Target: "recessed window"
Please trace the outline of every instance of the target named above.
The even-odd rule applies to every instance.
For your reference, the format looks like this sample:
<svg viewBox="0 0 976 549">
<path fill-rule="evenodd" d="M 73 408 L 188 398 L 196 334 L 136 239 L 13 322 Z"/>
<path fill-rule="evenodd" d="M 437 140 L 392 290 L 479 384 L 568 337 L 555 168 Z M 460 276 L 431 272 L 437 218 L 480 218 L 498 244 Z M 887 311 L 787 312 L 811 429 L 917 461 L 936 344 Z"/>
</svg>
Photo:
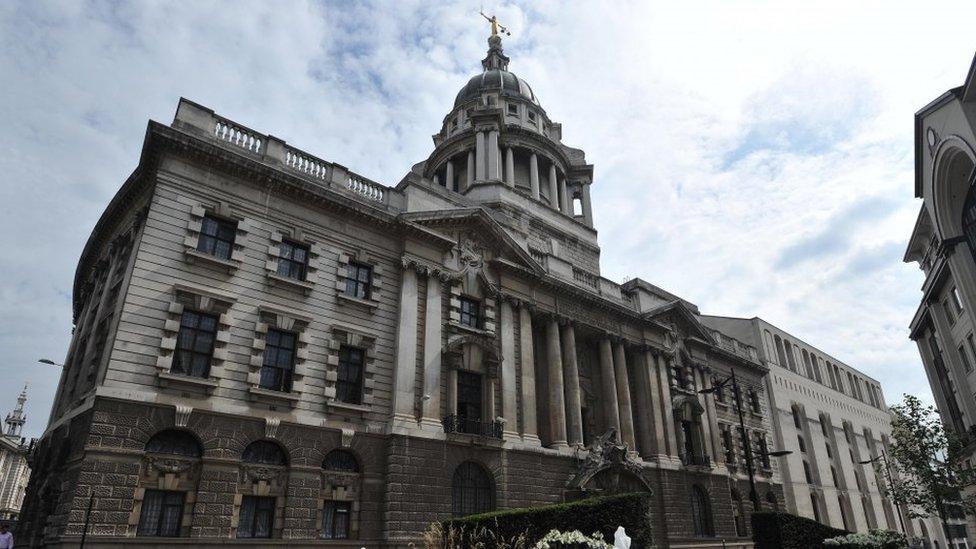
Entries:
<svg viewBox="0 0 976 549">
<path fill-rule="evenodd" d="M 460 299 L 460 324 L 474 328 L 481 328 L 481 301 L 463 295 Z"/>
<path fill-rule="evenodd" d="M 294 242 L 288 241 L 283 241 L 280 246 L 280 252 L 278 262 L 277 274 L 284 277 L 300 281 L 304 281 L 306 277 L 308 262 L 308 246 Z"/>
<path fill-rule="evenodd" d="M 350 262 L 347 266 L 345 294 L 354 297 L 361 299 L 370 299 L 371 289 L 372 267 L 363 264 Z"/>
<path fill-rule="evenodd" d="M 758 392 L 754 389 L 750 389 L 749 394 L 750 401 L 751 403 L 752 411 L 756 413 L 761 413 L 762 409 L 761 407 L 761 403 Z"/>
<path fill-rule="evenodd" d="M 835 487 L 839 487 L 838 480 L 836 472 L 836 469 L 832 466 L 831 465 L 831 470 L 832 480 Z"/>
<path fill-rule="evenodd" d="M 958 350 L 960 358 L 964 366 L 966 372 L 969 373 L 973 371 L 973 367 L 965 349 L 963 346 L 959 346 Z"/>
<path fill-rule="evenodd" d="M 716 384 L 715 380 L 713 378 L 713 386 L 715 390 L 714 395 L 716 402 L 721 403 L 725 403 L 724 394 L 724 386 Z"/>
<path fill-rule="evenodd" d="M 793 412 L 793 421 L 796 429 L 801 429 L 801 421 L 800 416 L 798 410 L 794 409 Z"/>
<path fill-rule="evenodd" d="M 293 368 L 296 343 L 296 334 L 275 329 L 269 329 L 266 335 L 266 343 L 262 368 L 260 374 L 260 387 L 268 390 L 287 392 L 291 390 Z"/>
<path fill-rule="evenodd" d="M 507 110 L 508 114 L 514 116 L 518 116 L 518 105 L 514 103 L 508 103 L 507 106 Z"/>
<path fill-rule="evenodd" d="M 710 499 L 707 493 L 702 487 L 695 485 L 692 489 L 692 509 L 694 532 L 697 537 L 711 537 L 715 536 Z"/>
<path fill-rule="evenodd" d="M 326 501 L 324 505 L 323 514 L 322 533 L 321 537 L 324 539 L 347 539 L 349 536 L 349 528 L 351 509 L 351 503 L 347 501 Z"/>
<path fill-rule="evenodd" d="M 732 433 L 727 427 L 722 430 L 722 442 L 724 450 L 725 459 L 725 463 L 730 464 L 734 463 L 734 454 L 732 437 Z"/>
<path fill-rule="evenodd" d="M 948 298 L 944 298 L 941 303 L 945 314 L 951 326 L 955 323 L 955 316 L 948 302 Z"/>
<path fill-rule="evenodd" d="M 236 222 L 232 222 L 214 217 L 208 214 L 202 220 L 200 235 L 198 241 L 198 251 L 226 260 L 230 260 L 236 233 Z"/>
<path fill-rule="evenodd" d="M 251 443 L 247 446 L 242 454 L 242 462 L 247 463 L 280 466 L 287 466 L 287 460 L 283 451 L 279 445 L 274 442 L 266 440 L 260 440 Z"/>
<path fill-rule="evenodd" d="M 202 456 L 202 451 L 198 443 L 191 435 L 184 431 L 173 429 L 167 429 L 156 434 L 146 443 L 145 450 L 148 453 L 172 455 L 196 458 Z"/>
<path fill-rule="evenodd" d="M 536 114 L 535 112 L 530 110 L 529 112 L 528 110 L 528 120 L 533 124 L 537 123 L 536 122 Z"/>
<path fill-rule="evenodd" d="M 356 404 L 362 404 L 364 351 L 358 348 L 345 346 L 340 347 L 339 355 L 338 374 L 336 386 L 336 399 L 341 402 Z"/>
<path fill-rule="evenodd" d="M 764 468 L 769 469 L 770 467 L 770 458 L 767 444 L 765 436 L 761 433 L 757 432 L 756 435 L 756 440 L 759 453 L 762 465 Z"/>
<path fill-rule="evenodd" d="M 809 464 L 807 461 L 803 461 L 803 464 L 805 479 L 808 484 L 813 484 L 812 472 Z"/>
<path fill-rule="evenodd" d="M 799 435 L 797 437 L 798 445 L 800 452 L 805 453 L 806 451 L 805 441 L 803 437 Z"/>
<path fill-rule="evenodd" d="M 829 443 L 825 443 L 826 454 L 828 458 L 832 459 L 833 455 L 831 447 Z"/>
<path fill-rule="evenodd" d="M 954 286 L 950 291 L 950 294 L 955 311 L 957 315 L 963 311 L 963 307 L 961 297 L 957 287 Z"/>
<path fill-rule="evenodd" d="M 359 465 L 354 455 L 347 451 L 337 449 L 330 452 L 323 461 L 323 469 L 330 472 L 355 473 L 359 473 Z"/>
<path fill-rule="evenodd" d="M 275 504 L 275 497 L 243 496 L 241 503 L 237 533 L 237 538 L 270 538 L 273 527 Z"/>
<path fill-rule="evenodd" d="M 457 371 L 457 407 L 458 425 L 460 432 L 466 433 L 477 434 L 481 432 L 481 426 L 483 402 L 482 375 L 466 371 Z"/>
<path fill-rule="evenodd" d="M 171 491 L 147 489 L 144 495 L 137 532 L 137 536 L 164 537 L 178 537 L 180 533 L 181 521 L 183 513 L 184 493 L 179 491 Z"/>
<path fill-rule="evenodd" d="M 458 517 L 487 512 L 495 509 L 493 481 L 489 473 L 481 466 L 473 462 L 468 461 L 459 465 L 454 473 L 452 481 L 452 498 L 453 516 Z"/>
<path fill-rule="evenodd" d="M 218 324 L 218 318 L 214 315 L 190 311 L 184 311 L 181 317 L 181 325 L 177 340 L 177 345 L 171 368 L 172 373 L 189 376 L 204 378 L 208 377 L 213 354 L 215 340 Z"/>
</svg>

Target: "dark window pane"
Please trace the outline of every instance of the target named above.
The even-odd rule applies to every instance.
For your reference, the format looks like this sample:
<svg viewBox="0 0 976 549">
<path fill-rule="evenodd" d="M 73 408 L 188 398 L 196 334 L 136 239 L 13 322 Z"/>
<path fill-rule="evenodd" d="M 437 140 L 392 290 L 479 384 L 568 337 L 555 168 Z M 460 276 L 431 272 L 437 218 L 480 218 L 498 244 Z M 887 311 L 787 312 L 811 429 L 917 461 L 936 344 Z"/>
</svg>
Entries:
<svg viewBox="0 0 976 549">
<path fill-rule="evenodd" d="M 208 215 L 203 219 L 201 227 L 201 233 L 198 240 L 198 250 L 204 253 L 210 254 L 221 259 L 230 259 L 232 249 L 236 232 L 236 223 L 218 219 Z"/>
<path fill-rule="evenodd" d="M 495 506 L 493 482 L 488 472 L 479 465 L 472 462 L 463 462 L 455 471 L 452 482 L 453 515 L 457 517 L 486 512 L 493 510 Z"/>
<path fill-rule="evenodd" d="M 271 390 L 287 392 L 291 390 L 291 381 L 293 366 L 294 348 L 296 340 L 294 333 L 270 329 L 266 335 L 266 343 L 264 353 L 263 364 L 260 374 L 260 387 Z"/>
<path fill-rule="evenodd" d="M 184 492 L 154 490 L 150 489 L 145 491 L 137 534 L 141 536 L 176 537 L 180 535 L 180 528 L 183 511 Z"/>
<path fill-rule="evenodd" d="M 283 451 L 279 445 L 270 441 L 260 440 L 252 443 L 245 449 L 242 455 L 242 461 L 246 463 L 256 463 L 270 465 L 278 465 L 282 466 L 287 465 L 287 461 Z"/>
<path fill-rule="evenodd" d="M 283 241 L 279 248 L 280 252 L 279 254 L 277 274 L 289 278 L 297 280 L 305 280 L 307 269 L 307 249 L 304 245 L 288 241 Z"/>
<path fill-rule="evenodd" d="M 460 324 L 476 328 L 481 328 L 482 323 L 481 318 L 481 302 L 470 297 L 462 296 L 460 299 Z"/>
<path fill-rule="evenodd" d="M 371 266 L 355 263 L 350 263 L 347 265 L 345 294 L 362 299 L 369 299 L 371 292 L 372 268 Z"/>
<path fill-rule="evenodd" d="M 145 451 L 149 453 L 167 454 L 191 457 L 201 457 L 202 451 L 194 437 L 187 432 L 173 429 L 161 431 L 152 437 L 146 444 Z"/>
<path fill-rule="evenodd" d="M 359 469 L 358 460 L 349 452 L 341 450 L 332 450 L 325 458 L 323 462 L 323 469 L 330 471 L 353 473 L 358 473 Z"/>
<path fill-rule="evenodd" d="M 217 316 L 193 311 L 185 311 L 181 317 L 181 327 L 178 334 L 177 347 L 178 351 L 174 354 L 171 372 L 177 374 L 204 377 L 209 376 L 209 368 L 212 358 L 216 333 L 218 325 Z"/>
<path fill-rule="evenodd" d="M 349 522 L 351 511 L 351 502 L 326 501 L 324 506 L 322 532 L 323 539 L 347 539 L 349 536 Z"/>
<path fill-rule="evenodd" d="M 237 534 L 237 538 L 270 538 L 273 527 L 273 522 L 275 502 L 275 497 L 243 496 L 241 504 Z"/>
<path fill-rule="evenodd" d="M 342 346 L 339 355 L 338 376 L 336 384 L 336 399 L 342 402 L 357 404 L 362 403 L 363 369 L 363 354 L 360 349 Z"/>
</svg>

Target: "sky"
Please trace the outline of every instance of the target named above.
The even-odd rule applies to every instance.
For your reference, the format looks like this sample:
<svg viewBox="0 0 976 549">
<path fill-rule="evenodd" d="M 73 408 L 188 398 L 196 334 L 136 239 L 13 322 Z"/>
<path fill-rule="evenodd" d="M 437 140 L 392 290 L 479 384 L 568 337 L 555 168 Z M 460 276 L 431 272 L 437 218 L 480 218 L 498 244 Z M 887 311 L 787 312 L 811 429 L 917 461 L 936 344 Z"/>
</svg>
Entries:
<svg viewBox="0 0 976 549">
<path fill-rule="evenodd" d="M 70 300 L 75 266 L 89 233 L 112 196 L 137 164 L 148 120 L 170 123 L 181 95 L 214 109 L 217 113 L 390 186 L 433 150 L 432 140 L 460 87 L 481 70 L 489 30 L 478 9 L 495 13 L 512 31 L 503 41 L 511 70 L 531 84 L 550 118 L 563 124 L 563 143 L 584 149 L 595 169 L 592 202 L 602 250 L 602 275 L 618 282 L 638 276 L 696 303 L 705 314 L 763 318 L 880 381 L 890 404 L 906 392 L 932 399 L 908 325 L 921 297 L 922 271 L 901 260 L 921 202 L 913 197 L 913 112 L 962 81 L 976 50 L 973 2 L 816 1 L 667 2 L 663 1 L 398 2 L 97 2 L 0 1 L 0 283 L 0 417 L 10 410 L 22 385 L 30 383 L 26 435 L 37 436 L 44 430 L 61 369 L 37 363 L 39 357 L 63 362 L 72 329 Z"/>
</svg>

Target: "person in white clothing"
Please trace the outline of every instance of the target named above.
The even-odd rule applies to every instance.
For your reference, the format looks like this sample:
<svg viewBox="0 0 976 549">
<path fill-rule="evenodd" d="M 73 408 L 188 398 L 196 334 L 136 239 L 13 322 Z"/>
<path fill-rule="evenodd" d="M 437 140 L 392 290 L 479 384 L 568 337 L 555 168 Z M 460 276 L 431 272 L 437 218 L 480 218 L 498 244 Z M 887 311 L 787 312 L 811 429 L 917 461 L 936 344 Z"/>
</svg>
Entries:
<svg viewBox="0 0 976 549">
<path fill-rule="evenodd" d="M 9 530 L 9 524 L 5 523 L 0 523 L 0 549 L 13 549 L 14 545 L 13 534 Z"/>
</svg>

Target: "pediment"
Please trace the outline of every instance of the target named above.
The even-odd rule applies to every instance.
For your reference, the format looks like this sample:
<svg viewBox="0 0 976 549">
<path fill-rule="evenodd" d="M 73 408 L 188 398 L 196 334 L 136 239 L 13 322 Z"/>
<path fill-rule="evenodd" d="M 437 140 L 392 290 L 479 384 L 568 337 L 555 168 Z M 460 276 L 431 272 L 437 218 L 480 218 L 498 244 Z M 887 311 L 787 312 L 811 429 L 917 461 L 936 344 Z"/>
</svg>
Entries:
<svg viewBox="0 0 976 549">
<path fill-rule="evenodd" d="M 528 270 L 537 274 L 544 274 L 544 269 L 483 207 L 405 213 L 400 216 L 403 221 L 416 224 L 456 242 L 453 268 L 464 270 L 468 263 L 481 260 L 486 262 L 500 260 Z"/>
<path fill-rule="evenodd" d="M 697 338 L 714 345 L 715 342 L 708 328 L 703 325 L 692 311 L 680 300 L 674 300 L 670 302 L 645 312 L 642 316 L 655 321 L 666 326 L 672 330 L 679 341 L 692 337 Z"/>
</svg>

